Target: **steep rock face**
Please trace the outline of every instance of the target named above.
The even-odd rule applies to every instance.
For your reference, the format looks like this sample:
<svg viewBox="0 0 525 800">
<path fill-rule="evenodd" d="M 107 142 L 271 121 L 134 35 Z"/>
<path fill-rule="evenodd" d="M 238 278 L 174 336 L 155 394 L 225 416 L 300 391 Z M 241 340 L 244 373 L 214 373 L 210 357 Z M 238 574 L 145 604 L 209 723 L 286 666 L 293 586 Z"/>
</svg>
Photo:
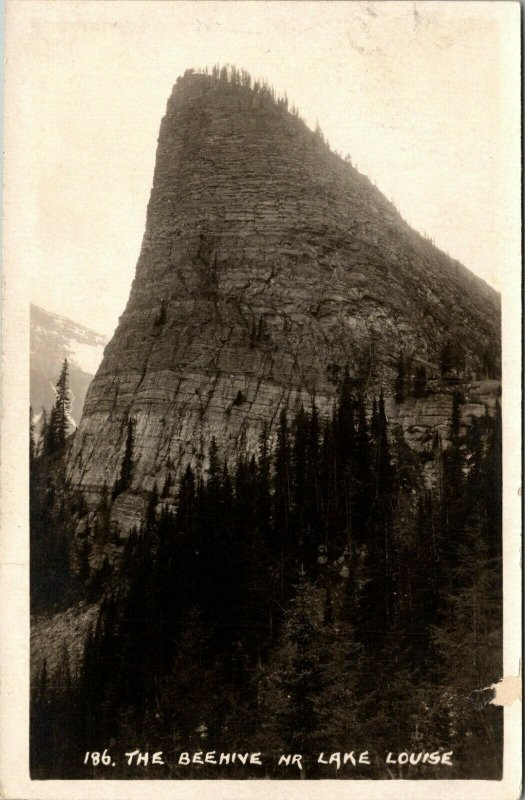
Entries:
<svg viewBox="0 0 525 800">
<path fill-rule="evenodd" d="M 484 380 L 449 386 L 440 381 L 431 382 L 428 396 L 421 398 L 410 397 L 398 404 L 390 397 L 386 403 L 386 411 L 391 429 L 398 428 L 402 433 L 404 440 L 414 451 L 422 456 L 421 463 L 422 472 L 427 486 L 436 486 L 440 450 L 446 450 L 450 443 L 450 432 L 454 391 L 459 389 L 462 400 L 460 407 L 460 434 L 466 434 L 474 419 L 487 415 L 494 416 L 502 386 L 498 380 Z"/>
<path fill-rule="evenodd" d="M 347 364 L 365 392 L 391 378 L 400 349 L 435 365 L 443 342 L 450 336 L 462 338 L 469 373 L 476 374 L 488 346 L 499 341 L 499 303 L 498 294 L 411 229 L 370 181 L 335 154 L 294 115 L 249 88 L 191 73 L 176 83 L 160 128 L 153 186 L 147 214 L 146 229 L 128 304 L 88 393 L 68 467 L 71 482 L 93 498 L 105 480 L 111 485 L 118 473 L 125 446 L 127 419 L 135 420 L 133 488 L 116 502 L 121 521 L 132 522 L 142 507 L 141 495 L 189 462 L 198 464 L 205 456 L 212 434 L 226 453 L 255 446 L 263 420 L 273 423 L 283 405 L 293 408 L 314 395 L 322 413 L 333 401 L 337 376 Z"/>
</svg>

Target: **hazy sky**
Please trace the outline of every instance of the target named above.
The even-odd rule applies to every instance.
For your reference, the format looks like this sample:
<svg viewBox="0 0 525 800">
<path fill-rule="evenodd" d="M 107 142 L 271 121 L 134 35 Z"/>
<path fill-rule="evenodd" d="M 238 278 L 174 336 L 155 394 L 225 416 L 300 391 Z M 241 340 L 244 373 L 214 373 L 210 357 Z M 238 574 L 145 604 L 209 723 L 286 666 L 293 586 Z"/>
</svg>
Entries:
<svg viewBox="0 0 525 800">
<path fill-rule="evenodd" d="M 59 2 L 10 3 L 7 22 L 8 52 L 7 75 L 16 77 L 7 96 L 11 124 L 17 131 L 11 147 L 17 159 L 15 207 L 20 206 L 18 240 L 20 268 L 29 278 L 31 300 L 110 336 L 126 303 L 139 252 L 152 178 L 159 125 L 174 81 L 187 68 L 231 62 L 272 83 L 278 92 L 285 92 L 311 127 L 318 121 L 333 148 L 350 155 L 362 173 L 368 174 L 415 228 L 433 237 L 436 243 L 494 286 L 501 288 L 507 234 L 504 223 L 516 198 L 507 191 L 515 166 L 503 144 L 519 136 L 518 108 L 510 116 L 503 59 L 509 46 L 508 3 L 446 2 L 113 2 Z"/>
</svg>

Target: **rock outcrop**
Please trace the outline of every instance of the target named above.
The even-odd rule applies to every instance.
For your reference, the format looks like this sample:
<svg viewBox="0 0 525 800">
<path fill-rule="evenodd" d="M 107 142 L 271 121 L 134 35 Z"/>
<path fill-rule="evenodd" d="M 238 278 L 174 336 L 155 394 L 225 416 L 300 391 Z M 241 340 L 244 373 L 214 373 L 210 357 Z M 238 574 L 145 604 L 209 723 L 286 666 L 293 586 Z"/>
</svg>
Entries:
<svg viewBox="0 0 525 800">
<path fill-rule="evenodd" d="M 437 377 L 440 348 L 448 338 L 462 341 L 466 375 L 479 376 L 487 350 L 499 346 L 500 297 L 488 286 L 409 227 L 382 194 L 348 162 L 340 158 L 285 105 L 249 87 L 205 75 L 189 73 L 176 82 L 161 126 L 146 229 L 128 304 L 89 391 L 69 462 L 68 479 L 93 500 L 106 480 L 110 486 L 120 470 L 129 418 L 136 422 L 132 489 L 116 499 L 116 512 L 125 526 L 142 511 L 143 495 L 186 464 L 203 462 L 212 434 L 227 455 L 242 447 L 254 448 L 264 419 L 272 426 L 282 406 L 292 407 L 315 396 L 322 412 L 332 404 L 338 376 L 346 365 L 366 394 L 381 382 L 390 384 L 400 350 L 422 360 Z"/>
</svg>

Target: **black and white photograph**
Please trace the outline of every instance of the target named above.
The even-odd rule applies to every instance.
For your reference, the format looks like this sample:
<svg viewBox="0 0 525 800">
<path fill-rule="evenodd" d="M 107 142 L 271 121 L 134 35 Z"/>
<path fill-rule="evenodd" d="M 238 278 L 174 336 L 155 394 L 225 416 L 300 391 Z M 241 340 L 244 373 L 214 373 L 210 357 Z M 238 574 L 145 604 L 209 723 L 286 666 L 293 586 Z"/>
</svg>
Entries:
<svg viewBox="0 0 525 800">
<path fill-rule="evenodd" d="M 5 697 L 22 690 L 28 695 L 16 730 L 8 711 L 1 724 L 17 744 L 21 773 L 8 777 L 10 754 L 3 735 L 1 765 L 7 798 L 138 797 L 145 780 L 156 798 L 169 781 L 223 798 L 264 779 L 260 793 L 330 791 L 342 781 L 356 797 L 469 797 L 519 797 L 520 509 L 520 7 L 518 2 L 200 2 L 10 1 L 6 10 L 6 88 L 4 98 L 4 334 L 2 446 L 4 594 L 15 592 L 1 610 L 9 654 L 3 663 Z"/>
</svg>

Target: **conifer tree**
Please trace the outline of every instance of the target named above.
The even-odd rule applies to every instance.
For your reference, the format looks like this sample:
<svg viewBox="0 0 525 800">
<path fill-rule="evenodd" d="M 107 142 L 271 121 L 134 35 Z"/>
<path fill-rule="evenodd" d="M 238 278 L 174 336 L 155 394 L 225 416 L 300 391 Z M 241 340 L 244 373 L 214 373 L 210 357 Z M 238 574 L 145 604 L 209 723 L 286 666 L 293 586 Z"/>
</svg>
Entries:
<svg viewBox="0 0 525 800">
<path fill-rule="evenodd" d="M 271 461 L 268 436 L 268 429 L 265 421 L 259 437 L 258 459 L 257 466 L 257 523 L 259 531 L 266 540 L 269 534 L 271 511 Z"/>
<path fill-rule="evenodd" d="M 502 709 L 483 702 L 478 710 L 473 700 L 475 693 L 499 680 L 502 672 L 500 576 L 491 563 L 487 543 L 480 526 L 480 518 L 471 521 L 464 529 L 463 541 L 459 545 L 451 590 L 446 594 L 447 611 L 440 625 L 433 629 L 433 641 L 437 654 L 438 674 L 447 691 L 440 696 L 442 706 L 448 713 L 448 746 L 462 748 L 468 740 L 468 768 L 497 775 L 500 760 L 502 728 Z"/>
<path fill-rule="evenodd" d="M 51 701 L 49 679 L 46 660 L 44 658 L 31 693 L 30 722 L 30 760 L 31 778 L 47 777 L 49 771 L 52 767 L 52 757 L 50 745 L 52 737 L 53 723 L 53 711 Z"/>
<path fill-rule="evenodd" d="M 196 489 L 194 475 L 190 465 L 188 464 L 181 480 L 178 497 L 178 502 L 176 516 L 176 527 L 179 532 L 186 534 L 190 534 L 194 532 L 195 528 Z"/>
<path fill-rule="evenodd" d="M 67 434 L 70 421 L 71 405 L 71 393 L 69 387 L 68 362 L 66 357 L 63 363 L 60 375 L 56 385 L 56 399 L 51 413 L 48 438 L 48 450 L 51 454 L 56 452 L 60 452 L 64 450 L 66 443 Z"/>
<path fill-rule="evenodd" d="M 394 398 L 397 403 L 403 403 L 405 396 L 405 364 L 403 352 L 399 353 L 397 365 L 397 372 L 394 387 Z"/>
<path fill-rule="evenodd" d="M 390 460 L 390 450 L 382 389 L 372 425 L 372 439 L 374 462 L 371 470 L 373 477 L 373 491 L 369 495 L 371 501 L 368 520 L 368 535 L 366 541 L 366 553 L 364 563 L 364 585 L 360 599 L 359 622 L 361 638 L 370 653 L 372 647 L 376 652 L 383 642 L 390 629 L 393 620 L 395 588 L 394 569 L 395 563 L 392 530 L 392 470 Z"/>
<path fill-rule="evenodd" d="M 320 497 L 320 510 L 322 525 L 322 545 L 326 551 L 335 543 L 338 537 L 337 498 L 337 471 L 336 450 L 334 441 L 335 411 L 331 419 L 324 421 L 322 425 L 322 442 L 320 450 L 320 467 L 319 471 Z"/>
<path fill-rule="evenodd" d="M 135 442 L 134 431 L 134 420 L 128 417 L 126 429 L 126 438 L 124 454 L 122 459 L 120 473 L 119 477 L 115 483 L 112 494 L 114 499 L 119 494 L 130 488 L 133 474 L 134 458 L 134 446 Z"/>
<path fill-rule="evenodd" d="M 41 411 L 40 441 L 38 449 L 38 454 L 45 457 L 48 453 L 47 452 L 47 445 L 49 433 L 49 424 L 47 410 L 43 407 Z"/>
<path fill-rule="evenodd" d="M 163 487 L 162 492 L 162 497 L 163 499 L 169 496 L 171 488 L 173 483 L 173 479 L 171 471 L 168 471 Z"/>
<path fill-rule="evenodd" d="M 376 428 L 374 432 L 375 442 L 375 447 L 376 499 L 384 500 L 388 503 L 390 499 L 392 471 L 391 466 L 391 456 L 389 443 L 383 391 L 381 387 L 377 412 Z"/>
<path fill-rule="evenodd" d="M 287 752 L 310 753 L 315 742 L 318 723 L 316 707 L 321 684 L 320 661 L 320 649 L 317 636 L 321 623 L 320 591 L 310 583 L 305 573 L 301 572 L 294 586 L 294 595 L 287 613 L 279 645 L 274 660 L 270 663 L 267 677 L 263 684 L 260 701 L 263 711 L 263 727 L 275 750 L 285 746 Z"/>
<path fill-rule="evenodd" d="M 482 361 L 482 377 L 485 379 L 495 379 L 498 373 L 497 368 L 497 353 L 492 343 L 490 343 L 483 352 Z"/>
<path fill-rule="evenodd" d="M 291 507 L 291 459 L 288 424 L 286 411 L 284 408 L 280 413 L 275 454 L 274 485 L 274 501 L 273 518 L 274 536 L 271 550 L 279 565 L 282 581 L 284 581 L 284 564 L 289 544 L 290 513 Z"/>
<path fill-rule="evenodd" d="M 486 487 L 484 493 L 486 499 L 487 519 L 487 527 L 489 534 L 489 554 L 492 558 L 499 559 L 501 565 L 502 547 L 502 494 L 503 490 L 502 473 L 502 419 L 500 402 L 497 398 L 494 419 L 487 418 L 489 432 L 484 464 L 484 472 L 482 486 Z"/>
<path fill-rule="evenodd" d="M 36 455 L 35 432 L 35 428 L 33 416 L 33 411 L 30 405 L 29 412 L 29 461 L 30 471 L 33 467 Z"/>
<path fill-rule="evenodd" d="M 360 493 L 357 445 L 357 438 L 355 424 L 355 410 L 356 404 L 352 395 L 351 384 L 348 368 L 345 368 L 334 417 L 332 421 L 332 436 L 335 446 L 335 454 L 334 473 L 335 491 L 334 496 L 336 517 L 338 522 L 340 537 L 334 537 L 335 541 L 345 544 L 351 542 L 355 530 L 361 531 L 365 528 L 362 516 L 364 510 L 360 503 L 362 499 Z"/>
<path fill-rule="evenodd" d="M 354 457 L 352 461 L 353 471 L 353 481 L 355 485 L 355 498 L 352 509 L 353 513 L 353 528 L 357 543 L 362 543 L 366 540 L 369 516 L 371 505 L 371 492 L 372 480 L 370 460 L 371 456 L 369 431 L 363 399 L 359 397 L 355 400 L 356 418 L 356 427 Z"/>
<path fill-rule="evenodd" d="M 316 736 L 317 740 L 327 752 L 337 751 L 339 742 L 345 738 L 348 727 L 348 720 L 352 719 L 353 728 L 357 735 L 364 725 L 361 716 L 363 705 L 360 688 L 360 682 L 366 667 L 363 648 L 358 642 L 353 627 L 344 620 L 334 616 L 330 595 L 328 592 L 323 621 L 319 628 L 317 645 L 319 654 L 319 688 L 315 698 Z"/>
<path fill-rule="evenodd" d="M 307 496 L 307 485 L 306 481 L 308 441 L 308 418 L 302 404 L 294 419 L 295 430 L 292 453 L 292 478 L 291 482 L 293 510 L 293 539 L 292 546 L 298 555 L 304 556 L 302 551 L 307 523 L 306 516 Z"/>
<path fill-rule="evenodd" d="M 185 625 L 182 631 L 179 645 L 171 668 L 160 684 L 160 693 L 163 699 L 158 712 L 165 729 L 169 730 L 171 734 L 170 747 L 200 747 L 202 742 L 196 729 L 208 715 L 208 710 L 212 705 L 212 698 L 216 696 L 217 688 L 214 684 L 214 673 L 213 664 L 206 660 L 206 654 L 210 641 L 209 628 L 205 625 L 202 614 L 198 607 L 194 606 L 189 609 Z"/>
<path fill-rule="evenodd" d="M 210 494 L 214 499 L 218 497 L 220 493 L 221 477 L 220 479 L 221 472 L 220 459 L 219 461 L 218 449 L 215 437 L 212 437 L 210 445 L 209 454 L 208 479 L 207 486 Z"/>
<path fill-rule="evenodd" d="M 462 398 L 456 390 L 453 395 L 450 429 L 450 444 L 444 455 L 444 481 L 442 505 L 443 523 L 443 537 L 442 541 L 443 553 L 446 562 L 452 568 L 459 543 L 461 542 L 464 522 L 464 503 L 465 499 L 464 488 L 465 456 L 460 435 L 461 409 Z M 449 572 L 449 580 L 452 573 Z"/>
</svg>

